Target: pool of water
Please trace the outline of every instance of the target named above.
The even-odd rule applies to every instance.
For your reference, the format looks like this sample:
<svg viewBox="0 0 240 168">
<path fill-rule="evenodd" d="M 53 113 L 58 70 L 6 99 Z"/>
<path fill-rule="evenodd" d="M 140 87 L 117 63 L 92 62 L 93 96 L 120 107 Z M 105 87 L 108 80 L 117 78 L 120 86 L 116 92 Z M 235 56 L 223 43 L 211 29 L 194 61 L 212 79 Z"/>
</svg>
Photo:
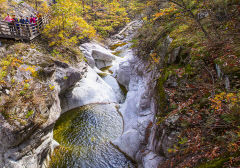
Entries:
<svg viewBox="0 0 240 168">
<path fill-rule="evenodd" d="M 54 153 L 51 159 L 50 168 L 135 168 L 136 166 L 121 153 L 110 144 L 110 141 L 118 137 L 122 132 L 123 125 L 121 116 L 118 113 L 115 104 L 92 104 L 75 109 L 67 112 L 63 114 L 57 122 L 54 131 L 54 139 L 61 144 L 59 147 L 55 149 Z"/>
</svg>

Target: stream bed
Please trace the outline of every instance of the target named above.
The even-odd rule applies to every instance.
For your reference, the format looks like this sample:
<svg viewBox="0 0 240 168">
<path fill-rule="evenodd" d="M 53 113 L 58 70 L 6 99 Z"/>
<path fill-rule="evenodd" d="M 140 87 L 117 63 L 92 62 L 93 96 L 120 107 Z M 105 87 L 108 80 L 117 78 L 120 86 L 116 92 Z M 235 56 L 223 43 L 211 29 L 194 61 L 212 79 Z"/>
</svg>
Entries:
<svg viewBox="0 0 240 168">
<path fill-rule="evenodd" d="M 112 146 L 110 142 L 120 136 L 123 130 L 123 125 L 122 118 L 119 114 L 117 110 L 116 104 L 112 103 L 110 104 L 92 104 L 80 107 L 69 111 L 65 113 L 60 117 L 55 126 L 54 133 L 54 139 L 59 142 L 60 146 L 56 148 L 50 162 L 49 168 L 135 168 L 136 166 L 122 154 L 122 153 Z"/>
</svg>

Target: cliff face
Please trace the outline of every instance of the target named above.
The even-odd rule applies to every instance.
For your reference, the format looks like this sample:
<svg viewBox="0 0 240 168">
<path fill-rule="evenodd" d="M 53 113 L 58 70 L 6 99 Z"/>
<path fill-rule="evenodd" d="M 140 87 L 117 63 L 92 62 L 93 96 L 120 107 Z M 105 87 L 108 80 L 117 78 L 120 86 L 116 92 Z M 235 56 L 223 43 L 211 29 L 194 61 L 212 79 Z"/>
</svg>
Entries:
<svg viewBox="0 0 240 168">
<path fill-rule="evenodd" d="M 239 98 L 239 50 L 229 50 L 231 44 L 237 48 L 235 43 L 225 43 L 228 47 L 220 47 L 213 41 L 208 41 L 203 44 L 199 41 L 199 37 L 193 40 L 194 36 L 190 30 L 186 31 L 190 36 L 183 35 L 178 32 L 180 28 L 168 30 L 166 25 L 161 22 L 152 25 L 148 23 L 140 29 L 135 45 L 137 49 L 136 55 L 124 69 L 128 68 L 130 73 L 125 76 L 130 76 L 129 89 L 126 101 L 120 110 L 123 114 L 126 121 L 123 134 L 115 143 L 118 147 L 132 158 L 138 162 L 140 167 L 159 167 L 164 168 L 175 167 L 234 167 L 239 165 L 239 119 L 240 113 Z M 234 58 L 229 65 L 230 57 Z M 166 21 L 167 26 L 170 22 Z M 237 37 L 235 40 L 240 41 Z"/>
<path fill-rule="evenodd" d="M 136 55 L 131 46 L 132 46 L 131 41 L 137 29 L 141 26 L 141 22 L 135 21 L 128 26 L 111 40 L 112 46 L 124 43 L 127 44 L 116 48 L 115 51 L 120 51 L 120 58 L 122 55 L 125 59 L 120 62 L 117 68 L 111 68 L 115 75 L 119 83 L 123 85 L 127 90 L 126 98 L 123 104 L 121 104 L 119 110 L 123 116 L 124 128 L 122 135 L 112 142 L 119 149 L 133 160 L 137 162 L 139 167 L 156 168 L 160 162 L 164 160 L 164 156 L 162 156 L 160 152 L 161 148 L 160 140 L 161 136 L 156 123 L 157 122 L 156 117 L 159 110 L 157 103 L 165 100 L 159 100 L 157 92 L 158 84 L 157 80 L 160 76 L 160 72 L 156 66 L 149 61 L 141 59 Z M 165 47 L 169 47 L 167 43 Z M 120 36 L 125 36 L 125 39 Z"/>
<path fill-rule="evenodd" d="M 60 101 L 58 95 L 64 93 L 69 88 L 75 85 L 77 81 L 84 77 L 86 70 L 86 64 L 80 62 L 75 64 L 75 68 L 68 64 L 57 60 L 49 55 L 44 54 L 38 51 L 38 49 L 26 44 L 19 43 L 19 44 L 1 46 L 1 75 L 1 90 L 0 94 L 1 98 L 0 129 L 0 167 L 7 168 L 19 168 L 23 167 L 36 168 L 46 166 L 45 162 L 47 157 L 53 150 L 53 149 L 57 144 L 53 139 L 53 128 L 56 121 L 61 113 Z"/>
</svg>

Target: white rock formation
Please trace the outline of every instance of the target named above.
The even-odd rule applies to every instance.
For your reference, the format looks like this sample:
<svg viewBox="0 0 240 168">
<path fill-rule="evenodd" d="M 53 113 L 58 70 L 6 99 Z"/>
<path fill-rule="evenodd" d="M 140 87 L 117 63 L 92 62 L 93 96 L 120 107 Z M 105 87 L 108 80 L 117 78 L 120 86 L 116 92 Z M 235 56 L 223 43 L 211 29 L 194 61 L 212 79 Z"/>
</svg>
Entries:
<svg viewBox="0 0 240 168">
<path fill-rule="evenodd" d="M 70 90 L 67 94 L 61 95 L 61 100 L 62 112 L 65 112 L 71 109 L 81 106 L 94 103 L 112 103 L 117 102 L 117 99 L 113 90 L 89 65 L 88 67 L 88 71 L 86 77 L 79 81 L 72 90 Z"/>
<path fill-rule="evenodd" d="M 119 103 L 123 103 L 124 99 L 125 99 L 124 94 L 118 83 L 116 79 L 110 75 L 106 75 L 108 76 L 103 77 L 103 79 L 113 90 L 115 94 L 117 102 Z"/>
<path fill-rule="evenodd" d="M 105 67 L 110 66 L 112 65 L 112 61 L 116 59 L 115 56 L 110 51 L 103 47 L 99 44 L 94 42 L 89 42 L 91 43 L 85 43 L 80 46 L 80 49 L 83 53 L 90 67 L 94 68 L 94 66 L 95 66 L 100 69 Z"/>
</svg>

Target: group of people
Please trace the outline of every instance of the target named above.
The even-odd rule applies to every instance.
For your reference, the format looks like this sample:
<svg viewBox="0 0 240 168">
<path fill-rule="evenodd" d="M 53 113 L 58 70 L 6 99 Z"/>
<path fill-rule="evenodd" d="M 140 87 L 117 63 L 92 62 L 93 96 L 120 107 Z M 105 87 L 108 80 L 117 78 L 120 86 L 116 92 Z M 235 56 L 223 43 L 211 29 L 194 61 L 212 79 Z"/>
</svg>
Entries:
<svg viewBox="0 0 240 168">
<path fill-rule="evenodd" d="M 26 19 L 23 19 L 23 16 L 20 17 L 20 19 L 16 18 L 15 14 L 14 16 L 13 14 L 12 17 L 8 14 L 7 13 L 7 17 L 3 20 L 10 23 L 14 23 L 15 21 L 15 23 L 28 24 L 34 24 L 37 22 L 35 21 L 41 18 L 41 16 L 42 15 L 38 14 L 37 17 L 34 17 L 32 14 L 29 20 L 29 17 L 26 17 Z"/>
<path fill-rule="evenodd" d="M 16 15 L 12 15 L 12 18 L 8 13 L 5 19 L 3 20 L 6 22 L 8 22 L 9 27 L 11 32 L 12 32 L 16 31 L 20 29 L 20 25 L 23 26 L 30 26 L 33 30 L 34 32 L 35 30 L 35 28 L 37 24 L 35 23 L 40 22 L 41 22 L 42 18 L 40 14 L 39 13 L 35 16 L 31 15 L 31 17 L 26 17 L 26 19 L 23 18 L 23 16 L 20 16 L 20 19 L 16 18 Z M 16 27 L 14 26 L 15 24 L 16 26 Z"/>
</svg>

